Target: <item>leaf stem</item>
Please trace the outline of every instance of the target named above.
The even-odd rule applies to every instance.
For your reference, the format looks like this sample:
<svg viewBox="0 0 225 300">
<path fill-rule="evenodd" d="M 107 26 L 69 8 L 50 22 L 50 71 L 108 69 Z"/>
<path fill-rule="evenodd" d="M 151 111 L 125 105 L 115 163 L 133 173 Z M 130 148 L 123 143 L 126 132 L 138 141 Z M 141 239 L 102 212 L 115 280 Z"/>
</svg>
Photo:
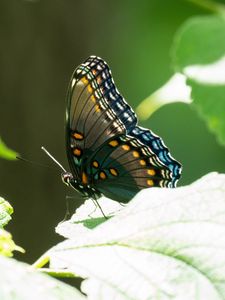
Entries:
<svg viewBox="0 0 225 300">
<path fill-rule="evenodd" d="M 225 14 L 225 5 L 221 3 L 216 2 L 209 0 L 185 0 L 192 3 L 200 7 L 215 13 L 224 14 Z"/>
<path fill-rule="evenodd" d="M 44 273 L 57 278 L 76 278 L 80 276 L 73 275 L 75 274 L 68 271 L 60 269 L 43 268 L 42 268 L 37 271 L 40 271 L 42 273 Z"/>
<path fill-rule="evenodd" d="M 48 252 L 45 253 L 32 264 L 32 267 L 37 269 L 40 268 L 41 268 L 48 263 L 49 263 L 50 258 L 48 254 L 46 253 Z"/>
<path fill-rule="evenodd" d="M 72 273 L 66 270 L 60 269 L 43 268 L 48 262 L 49 264 L 50 258 L 47 251 L 41 257 L 37 259 L 37 261 L 32 264 L 31 267 L 37 269 L 39 272 L 44 273 L 57 278 L 74 278 L 79 277 L 73 274 L 75 273 Z"/>
</svg>

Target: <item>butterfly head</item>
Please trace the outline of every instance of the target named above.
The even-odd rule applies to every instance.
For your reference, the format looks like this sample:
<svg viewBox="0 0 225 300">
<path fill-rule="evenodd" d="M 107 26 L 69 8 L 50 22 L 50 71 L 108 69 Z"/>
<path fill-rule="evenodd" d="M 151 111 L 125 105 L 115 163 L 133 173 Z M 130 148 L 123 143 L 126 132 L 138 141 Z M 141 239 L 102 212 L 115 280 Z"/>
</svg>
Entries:
<svg viewBox="0 0 225 300">
<path fill-rule="evenodd" d="M 64 183 L 68 186 L 71 186 L 71 184 L 74 180 L 73 175 L 69 172 L 65 172 L 61 174 L 61 176 L 63 183 Z"/>
<path fill-rule="evenodd" d="M 63 172 L 61 175 L 62 180 L 64 184 L 65 184 L 69 187 L 71 187 L 82 194 L 85 194 L 83 190 L 83 186 L 80 184 L 78 182 L 73 176 L 70 172 Z"/>
<path fill-rule="evenodd" d="M 78 192 L 85 198 L 91 198 L 95 199 L 99 198 L 100 194 L 99 192 L 89 185 L 85 185 L 85 186 L 80 182 L 77 181 L 70 172 L 63 172 L 61 175 L 61 176 L 63 183 L 72 188 Z"/>
</svg>

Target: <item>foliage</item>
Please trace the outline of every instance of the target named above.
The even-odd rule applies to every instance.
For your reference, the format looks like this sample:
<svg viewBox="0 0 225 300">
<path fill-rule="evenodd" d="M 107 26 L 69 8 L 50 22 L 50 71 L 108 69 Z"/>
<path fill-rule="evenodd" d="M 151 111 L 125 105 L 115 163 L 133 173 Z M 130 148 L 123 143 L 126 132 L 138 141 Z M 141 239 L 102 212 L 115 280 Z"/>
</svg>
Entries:
<svg viewBox="0 0 225 300">
<path fill-rule="evenodd" d="M 192 105 L 200 114 L 205 121 L 207 125 L 216 135 L 220 143 L 225 145 L 225 103 L 224 99 L 225 91 L 225 20 L 224 16 L 207 16 L 205 17 L 196 17 L 188 20 L 177 32 L 172 49 L 173 66 L 176 73 L 166 85 L 151 95 L 140 104 L 138 108 L 139 115 L 144 119 L 148 117 L 158 108 L 165 104 L 180 101 Z M 169 97 L 167 96 L 169 91 Z"/>
<path fill-rule="evenodd" d="M 5 200 L 1 197 L 0 198 L 0 255 L 8 256 L 12 256 L 13 251 L 17 251 L 24 252 L 24 250 L 20 247 L 15 244 L 10 233 L 3 229 L 4 226 L 11 220 L 11 216 L 9 216 L 13 213 L 13 209 L 11 205 Z"/>
<path fill-rule="evenodd" d="M 13 213 L 13 209 L 11 205 L 5 200 L 1 197 L 0 198 L 0 229 L 2 229 L 5 225 L 9 224 L 8 223 L 11 219 L 11 214 Z"/>
<path fill-rule="evenodd" d="M 108 217 L 107 221 L 89 199 L 80 207 L 70 220 L 60 223 L 55 231 L 66 239 L 46 252 L 32 267 L 7 257 L 13 255 L 14 250 L 25 252 L 13 242 L 11 234 L 3 228 L 10 221 L 13 207 L 0 196 L 0 299 L 7 300 L 15 299 L 19 300 L 34 299 L 90 299 L 95 300 L 107 299 L 134 300 L 155 299 L 164 300 L 173 298 L 178 300 L 191 299 L 225 299 L 225 222 L 225 174 L 211 173 L 188 186 L 172 189 L 151 188 L 142 191 L 125 207 L 118 203 L 102 197 L 99 203 Z M 137 109 L 141 118 L 147 118 L 163 105 L 179 101 L 183 102 L 197 110 L 218 139 L 221 144 L 225 145 L 225 104 L 224 100 L 225 90 L 225 21 L 224 6 L 210 1 L 189 0 L 212 10 L 218 14 L 190 19 L 177 31 L 172 48 L 172 62 L 174 74 L 168 83 L 144 100 Z M 78 290 L 38 272 L 38 271 L 57 277 L 81 277 L 83 281 L 81 289 L 87 296 L 82 295 Z M 17 153 L 9 149 L 0 138 L 0 157 L 11 160 L 16 159 Z M 43 267 L 50 262 L 50 269 Z"/>
<path fill-rule="evenodd" d="M 63 233 L 68 239 L 58 245 L 48 252 L 51 262 L 51 267 L 65 269 L 77 276 L 88 278 L 82 285 L 83 291 L 92 299 L 106 299 L 104 295 L 109 295 L 114 299 L 172 299 L 195 299 L 197 294 L 199 299 L 225 299 L 225 272 L 224 268 L 225 256 L 225 228 L 224 224 L 225 212 L 225 175 L 211 173 L 191 185 L 171 190 L 154 188 L 143 190 L 125 208 L 121 208 L 115 217 L 105 222 L 94 229 L 82 228 L 82 222 L 73 219 L 59 225 L 57 231 Z M 107 203 L 107 199 L 103 199 L 102 204 Z M 79 218 L 79 214 L 74 218 Z"/>
<path fill-rule="evenodd" d="M 2 158 L 10 160 L 15 160 L 18 155 L 16 152 L 8 148 L 2 140 L 0 137 L 0 158 Z"/>
<path fill-rule="evenodd" d="M 173 53 L 174 61 L 174 65 L 177 71 L 183 73 L 187 78 L 187 83 L 191 88 L 192 91 L 191 96 L 193 100 L 193 106 L 199 111 L 209 127 L 217 136 L 220 142 L 225 145 L 225 103 L 224 99 L 225 91 L 225 18 L 216 16 L 198 17 L 188 20 L 177 33 L 174 44 Z"/>
<path fill-rule="evenodd" d="M 65 284 L 52 278 L 48 277 L 33 270 L 29 265 L 19 262 L 15 260 L 0 256 L 0 268 L 1 272 L 0 285 L 0 299 L 3 300 L 31 300 L 29 299 L 38 300 L 42 299 L 49 300 L 65 300 L 70 299 L 81 300 L 86 298 L 78 292 L 76 289 Z"/>
</svg>

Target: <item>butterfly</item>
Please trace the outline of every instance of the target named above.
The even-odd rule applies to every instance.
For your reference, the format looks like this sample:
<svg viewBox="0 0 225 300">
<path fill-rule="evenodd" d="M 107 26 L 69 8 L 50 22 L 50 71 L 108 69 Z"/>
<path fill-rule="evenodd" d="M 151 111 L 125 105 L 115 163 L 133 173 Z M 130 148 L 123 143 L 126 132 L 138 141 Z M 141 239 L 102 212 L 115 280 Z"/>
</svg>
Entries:
<svg viewBox="0 0 225 300">
<path fill-rule="evenodd" d="M 66 149 L 71 173 L 67 172 L 62 174 L 62 179 L 64 183 L 81 193 L 84 197 L 96 200 L 103 195 L 114 200 L 125 204 L 141 190 L 150 187 L 175 187 L 178 180 L 181 174 L 181 164 L 174 159 L 170 154 L 168 149 L 163 142 L 161 138 L 148 129 L 138 126 L 137 121 L 137 116 L 116 88 L 109 68 L 105 61 L 96 56 L 90 56 L 87 60 L 76 68 L 73 74 L 70 82 L 67 96 L 66 119 Z"/>
</svg>

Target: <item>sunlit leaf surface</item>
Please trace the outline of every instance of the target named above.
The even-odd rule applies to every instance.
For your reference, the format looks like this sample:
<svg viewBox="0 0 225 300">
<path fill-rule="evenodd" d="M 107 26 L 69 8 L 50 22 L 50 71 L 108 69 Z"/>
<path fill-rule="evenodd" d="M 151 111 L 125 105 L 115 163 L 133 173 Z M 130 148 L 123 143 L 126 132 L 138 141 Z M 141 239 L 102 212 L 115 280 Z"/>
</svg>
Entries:
<svg viewBox="0 0 225 300">
<path fill-rule="evenodd" d="M 90 299 L 133 299 L 137 300 L 158 299 L 205 299 L 210 300 L 225 299 L 225 175 L 212 173 L 188 186 L 172 189 L 151 188 L 142 191 L 125 207 L 120 210 L 117 215 L 91 230 L 81 230 L 79 235 L 79 225 L 74 223 L 74 232 L 70 224 L 67 236 L 71 238 L 61 243 L 50 251 L 51 263 L 52 267 L 67 268 L 75 274 L 87 279 L 83 283 L 82 288 L 88 295 Z M 66 227 L 63 228 L 65 235 Z"/>
<path fill-rule="evenodd" d="M 36 271 L 32 271 L 31 267 L 23 263 L 17 262 L 16 260 L 3 257 L 0 256 L 0 268 L 1 272 L 0 281 L 0 300 L 41 300 L 39 299 L 47 300 L 66 300 L 70 299 L 79 300 L 86 299 L 81 293 L 74 288 L 63 283 L 59 281 L 49 277 L 45 275 L 40 274 Z"/>
</svg>

